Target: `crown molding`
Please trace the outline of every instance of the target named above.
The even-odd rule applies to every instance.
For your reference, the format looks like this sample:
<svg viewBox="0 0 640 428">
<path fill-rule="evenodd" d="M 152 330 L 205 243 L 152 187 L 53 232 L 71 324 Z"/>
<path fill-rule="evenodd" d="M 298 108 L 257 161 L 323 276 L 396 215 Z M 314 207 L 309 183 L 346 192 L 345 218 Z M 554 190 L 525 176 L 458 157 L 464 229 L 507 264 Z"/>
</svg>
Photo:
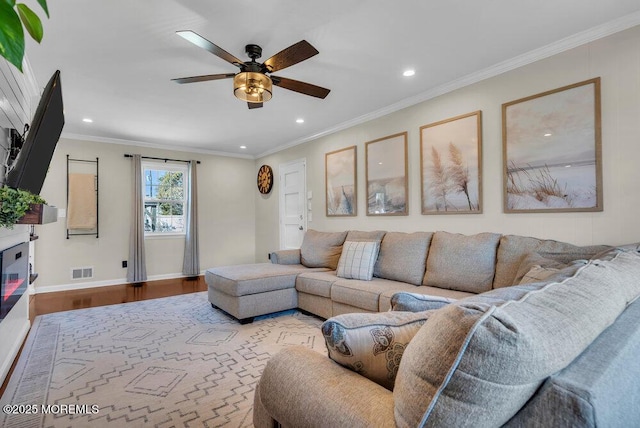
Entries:
<svg viewBox="0 0 640 428">
<path fill-rule="evenodd" d="M 235 154 L 212 150 L 174 145 L 170 145 L 151 143 L 132 140 L 119 139 L 106 137 L 68 133 L 62 132 L 61 138 L 111 144 L 117 144 L 121 145 L 141 147 L 175 151 L 189 153 L 196 153 L 208 155 L 226 157 L 256 160 L 256 157 L 249 155 Z"/>
<path fill-rule="evenodd" d="M 289 142 L 264 152 L 255 157 L 258 159 L 281 151 L 355 126 L 390 114 L 470 85 L 538 61 L 636 26 L 640 24 L 640 12 L 635 12 L 565 38 L 481 70 L 462 77 L 385 107 L 341 123 L 318 133 Z"/>
</svg>

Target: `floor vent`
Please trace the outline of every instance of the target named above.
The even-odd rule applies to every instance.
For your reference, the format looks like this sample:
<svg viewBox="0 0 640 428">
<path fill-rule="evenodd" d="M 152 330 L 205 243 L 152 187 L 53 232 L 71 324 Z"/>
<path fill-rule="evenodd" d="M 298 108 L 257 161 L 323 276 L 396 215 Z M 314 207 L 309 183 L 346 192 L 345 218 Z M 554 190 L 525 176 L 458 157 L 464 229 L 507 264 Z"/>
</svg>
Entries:
<svg viewBox="0 0 640 428">
<path fill-rule="evenodd" d="M 77 268 L 72 268 L 71 273 L 71 279 L 75 280 L 82 279 L 93 278 L 93 267 L 81 267 Z"/>
</svg>

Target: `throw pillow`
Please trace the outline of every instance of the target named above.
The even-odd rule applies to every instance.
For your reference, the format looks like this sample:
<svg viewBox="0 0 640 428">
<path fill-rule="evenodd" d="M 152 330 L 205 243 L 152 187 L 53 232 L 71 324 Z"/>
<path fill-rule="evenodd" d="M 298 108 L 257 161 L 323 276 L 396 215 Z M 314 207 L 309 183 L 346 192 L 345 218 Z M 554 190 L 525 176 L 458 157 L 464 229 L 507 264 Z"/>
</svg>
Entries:
<svg viewBox="0 0 640 428">
<path fill-rule="evenodd" d="M 388 389 L 392 390 L 404 350 L 409 342 L 428 318 L 431 311 L 417 313 L 405 312 L 363 313 L 344 314 L 329 319 L 323 323 L 322 330 L 330 358 L 336 362 L 364 376 Z"/>
<path fill-rule="evenodd" d="M 347 232 L 321 232 L 310 229 L 305 233 L 300 252 L 300 256 L 301 264 L 307 267 L 336 269 L 342 250 L 342 246 L 346 236 Z"/>
<path fill-rule="evenodd" d="M 346 241 L 343 246 L 342 253 L 338 264 L 336 276 L 347 279 L 356 279 L 370 281 L 373 276 L 374 266 L 378 256 L 379 248 L 379 242 L 369 241 L 361 241 L 357 242 L 351 241 Z"/>
<path fill-rule="evenodd" d="M 552 268 L 555 269 L 563 269 L 566 265 L 552 259 L 547 258 L 535 252 L 529 252 L 523 256 L 519 264 L 514 280 L 514 285 L 520 284 L 525 275 L 534 267 L 537 266 L 546 269 Z"/>
<path fill-rule="evenodd" d="M 554 268 L 546 268 L 538 265 L 534 265 L 523 277 L 519 283 L 520 284 L 525 284 L 538 282 L 546 280 L 552 276 L 560 271 L 560 269 Z"/>
<path fill-rule="evenodd" d="M 456 301 L 455 299 L 437 296 L 425 295 L 416 293 L 402 292 L 397 292 L 391 298 L 391 311 L 401 311 L 420 312 L 422 311 L 438 309 Z"/>
</svg>

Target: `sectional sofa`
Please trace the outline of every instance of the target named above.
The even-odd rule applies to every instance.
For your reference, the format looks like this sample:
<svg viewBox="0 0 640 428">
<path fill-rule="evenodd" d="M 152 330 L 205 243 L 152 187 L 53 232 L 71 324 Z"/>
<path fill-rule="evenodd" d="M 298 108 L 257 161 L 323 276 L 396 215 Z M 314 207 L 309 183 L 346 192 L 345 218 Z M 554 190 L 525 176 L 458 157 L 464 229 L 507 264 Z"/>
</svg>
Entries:
<svg viewBox="0 0 640 428">
<path fill-rule="evenodd" d="M 353 231 L 334 233 L 308 231 L 300 250 L 276 251 L 270 255 L 271 263 L 221 267 L 206 271 L 210 303 L 247 323 L 256 315 L 297 307 L 326 319 L 322 327 L 329 353 L 327 357 L 302 347 L 289 347 L 270 359 L 255 390 L 253 422 L 256 427 L 291 426 L 407 427 L 420 426 L 527 427 L 568 426 L 604 427 L 640 426 L 640 301 L 640 245 L 615 248 L 604 246 L 579 247 L 566 243 L 521 236 L 484 233 L 470 236 L 440 232 L 369 232 Z"/>
<path fill-rule="evenodd" d="M 484 233 L 469 236 L 444 232 L 417 232 L 411 233 L 376 231 L 323 232 L 307 230 L 300 250 L 276 251 L 270 254 L 271 263 L 263 263 L 217 267 L 207 270 L 205 274 L 210 304 L 234 316 L 242 322 L 250 322 L 256 316 L 294 308 L 298 308 L 326 319 L 340 314 L 358 312 L 382 312 L 390 310 L 392 295 L 401 291 L 437 296 L 454 300 L 519 283 L 523 277 L 533 266 L 552 267 L 565 264 L 573 260 L 588 259 L 610 247 L 602 245 L 580 247 L 566 243 L 521 236 Z M 355 279 L 360 275 L 341 275 L 338 270 L 344 243 L 371 243 L 378 246 L 377 255 L 368 269 L 372 275 L 371 280 Z"/>
<path fill-rule="evenodd" d="M 268 361 L 255 392 L 253 422 L 257 428 L 278 426 L 297 427 L 566 427 L 640 427 L 640 300 L 640 254 L 636 251 L 611 250 L 593 260 L 577 262 L 556 271 L 544 280 L 504 287 L 448 303 L 440 298 L 400 293 L 392 298 L 402 305 L 418 301 L 430 310 L 419 312 L 394 311 L 374 314 L 345 314 L 328 319 L 323 326 L 330 359 L 304 347 L 293 347 L 283 350 Z"/>
</svg>

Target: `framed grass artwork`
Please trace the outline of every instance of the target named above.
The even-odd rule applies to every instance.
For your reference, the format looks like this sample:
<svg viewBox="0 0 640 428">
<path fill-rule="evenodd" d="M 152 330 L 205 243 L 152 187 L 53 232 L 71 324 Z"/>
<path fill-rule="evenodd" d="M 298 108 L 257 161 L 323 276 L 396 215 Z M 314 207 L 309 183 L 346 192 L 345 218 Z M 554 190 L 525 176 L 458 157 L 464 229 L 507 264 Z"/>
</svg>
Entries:
<svg viewBox="0 0 640 428">
<path fill-rule="evenodd" d="M 469 214 L 482 213 L 482 184 L 481 180 L 482 156 L 482 118 L 481 111 L 476 111 L 420 127 L 420 147 L 422 214 Z"/>
<path fill-rule="evenodd" d="M 366 171 L 367 195 L 367 216 L 375 216 L 408 215 L 408 185 L 407 162 L 407 132 L 402 132 L 365 143 Z"/>
<path fill-rule="evenodd" d="M 357 185 L 356 162 L 356 146 L 351 146 L 346 148 L 330 152 L 325 154 L 325 177 L 326 199 L 326 216 L 357 216 Z"/>
<path fill-rule="evenodd" d="M 502 105 L 503 125 L 503 197 L 504 212 L 510 213 L 603 211 L 601 147 L 600 78 L 595 78 L 510 102 Z"/>
</svg>

